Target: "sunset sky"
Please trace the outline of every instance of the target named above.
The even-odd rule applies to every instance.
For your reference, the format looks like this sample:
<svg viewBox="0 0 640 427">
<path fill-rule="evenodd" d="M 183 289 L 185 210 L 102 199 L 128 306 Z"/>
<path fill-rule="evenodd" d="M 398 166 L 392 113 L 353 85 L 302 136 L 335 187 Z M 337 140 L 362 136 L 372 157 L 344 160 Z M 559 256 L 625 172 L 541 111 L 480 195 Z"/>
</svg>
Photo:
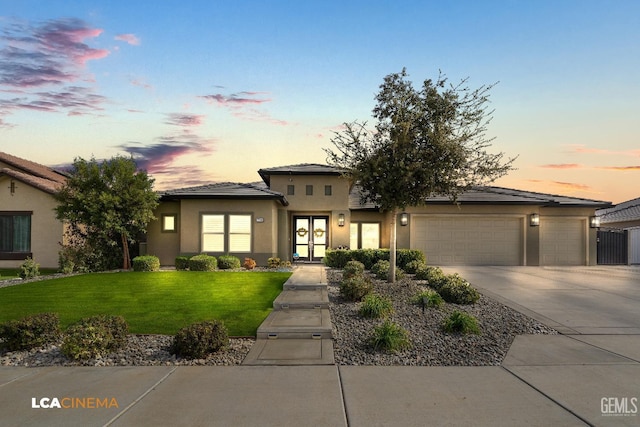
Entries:
<svg viewBox="0 0 640 427">
<path fill-rule="evenodd" d="M 454 84 L 467 77 L 470 88 L 499 82 L 490 92 L 494 115 L 487 134 L 495 138 L 492 149 L 517 158 L 516 170 L 493 185 L 616 202 L 640 197 L 640 1 L 591 1 L 587 0 L 485 1 L 311 1 L 188 1 L 0 0 L 0 150 L 47 165 L 68 165 L 76 157 L 100 159 L 131 154 L 155 177 L 157 189 L 175 188 L 217 181 L 259 181 L 258 168 L 300 163 L 324 163 L 331 138 L 344 122 L 371 120 L 374 96 L 385 75 L 406 69 L 416 86 L 427 78 L 437 78 L 440 69 Z"/>
</svg>

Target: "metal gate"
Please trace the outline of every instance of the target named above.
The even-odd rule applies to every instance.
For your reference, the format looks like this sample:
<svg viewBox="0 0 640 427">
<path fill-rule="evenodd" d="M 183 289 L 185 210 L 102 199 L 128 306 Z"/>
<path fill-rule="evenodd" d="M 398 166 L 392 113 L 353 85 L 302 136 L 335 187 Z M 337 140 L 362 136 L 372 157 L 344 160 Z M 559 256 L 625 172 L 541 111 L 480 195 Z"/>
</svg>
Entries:
<svg viewBox="0 0 640 427">
<path fill-rule="evenodd" d="M 597 233 L 597 263 L 603 265 L 626 265 L 628 262 L 628 230 L 610 229 L 600 229 Z"/>
</svg>

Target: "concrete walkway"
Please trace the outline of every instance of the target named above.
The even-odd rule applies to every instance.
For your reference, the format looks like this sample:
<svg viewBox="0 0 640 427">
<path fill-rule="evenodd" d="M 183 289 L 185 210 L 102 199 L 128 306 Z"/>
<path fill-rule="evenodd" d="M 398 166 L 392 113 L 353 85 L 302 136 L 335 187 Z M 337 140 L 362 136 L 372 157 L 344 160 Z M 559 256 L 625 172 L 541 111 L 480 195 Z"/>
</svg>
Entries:
<svg viewBox="0 0 640 427">
<path fill-rule="evenodd" d="M 304 426 L 469 426 L 640 426 L 640 335 L 582 335 L 518 336 L 501 366 L 487 367 L 464 367 L 290 366 L 65 368 L 61 367 L 31 368 L 0 367 L 0 426 Z M 69 408 L 44 409 L 53 397 Z M 265 341 L 274 343 L 300 340 L 279 338 Z M 323 274 L 310 269 L 305 275 Z M 299 341 L 321 342 L 304 338 Z"/>
</svg>

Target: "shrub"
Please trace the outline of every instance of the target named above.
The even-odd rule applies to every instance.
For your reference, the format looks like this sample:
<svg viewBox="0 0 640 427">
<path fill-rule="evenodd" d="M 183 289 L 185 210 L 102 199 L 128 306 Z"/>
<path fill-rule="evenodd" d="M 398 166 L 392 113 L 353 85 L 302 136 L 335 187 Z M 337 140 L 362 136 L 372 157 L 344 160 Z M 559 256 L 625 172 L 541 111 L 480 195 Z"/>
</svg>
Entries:
<svg viewBox="0 0 640 427">
<path fill-rule="evenodd" d="M 227 329 L 223 322 L 216 320 L 211 320 L 193 324 L 181 329 L 175 336 L 170 349 L 170 353 L 187 358 L 203 358 L 208 354 L 216 352 L 227 347 L 229 341 Z"/>
<path fill-rule="evenodd" d="M 67 247 L 63 247 L 63 249 L 59 251 L 58 255 L 58 259 L 59 271 L 65 274 L 72 274 L 76 268 L 76 266 L 73 255 L 71 249 Z"/>
<path fill-rule="evenodd" d="M 252 270 L 257 266 L 256 261 L 251 258 L 245 258 L 244 260 L 243 267 L 248 270 Z"/>
<path fill-rule="evenodd" d="M 268 257 L 267 264 L 268 268 L 272 269 L 276 269 L 280 267 L 281 262 L 280 258 L 276 257 L 270 257 L 269 259 Z"/>
<path fill-rule="evenodd" d="M 366 276 L 361 275 L 343 279 L 340 284 L 340 294 L 346 299 L 352 301 L 359 301 L 373 290 L 373 286 L 370 280 Z"/>
<path fill-rule="evenodd" d="M 469 334 L 469 333 L 476 334 L 480 334 L 480 329 L 477 322 L 477 319 L 473 316 L 467 313 L 461 311 L 455 310 L 444 321 L 442 327 L 445 332 L 453 333 L 458 332 L 456 333 Z"/>
<path fill-rule="evenodd" d="M 189 256 L 179 256 L 175 258 L 175 266 L 176 270 L 180 271 L 183 270 L 187 270 L 189 267 L 189 261 L 191 257 Z"/>
<path fill-rule="evenodd" d="M 217 260 L 215 257 L 204 254 L 200 254 L 192 257 L 189 260 L 189 270 L 194 271 L 213 271 L 217 269 Z"/>
<path fill-rule="evenodd" d="M 427 307 L 432 307 L 436 308 L 440 306 L 444 301 L 442 297 L 439 293 L 434 290 L 429 290 L 421 291 L 413 300 L 414 302 L 421 305 L 423 304 Z"/>
<path fill-rule="evenodd" d="M 446 276 L 445 283 L 440 287 L 439 292 L 446 302 L 458 304 L 474 304 L 480 297 L 479 292 L 474 288 L 467 281 L 457 274 Z"/>
<path fill-rule="evenodd" d="M 369 249 L 360 249 L 351 251 L 351 258 L 360 262 L 364 264 L 366 270 L 370 270 L 375 263 L 380 260 L 385 258 L 385 250 Z M 388 254 L 385 259 L 389 259 Z"/>
<path fill-rule="evenodd" d="M 418 269 L 416 272 L 415 278 L 419 280 L 426 280 L 431 287 L 437 290 L 445 283 L 446 277 L 443 272 L 441 268 L 429 266 L 424 268 Z"/>
<path fill-rule="evenodd" d="M 426 263 L 426 259 L 424 254 L 422 251 L 414 249 L 398 249 L 396 255 L 396 265 L 404 270 L 407 270 L 407 265 L 412 262 L 416 261 L 421 262 L 424 264 Z"/>
<path fill-rule="evenodd" d="M 12 320 L 0 325 L 0 346 L 9 351 L 14 351 L 29 350 L 49 343 L 56 342 L 60 337 L 59 319 L 57 314 L 53 313 L 42 313 L 25 317 L 19 320 Z"/>
<path fill-rule="evenodd" d="M 100 357 L 112 352 L 118 351 L 126 346 L 127 342 L 128 325 L 121 316 L 99 315 L 94 317 L 85 318 L 70 326 L 65 333 L 62 346 L 62 352 L 68 357 L 75 360 Z"/>
<path fill-rule="evenodd" d="M 354 260 L 347 262 L 343 269 L 343 278 L 347 278 L 364 274 L 364 268 L 365 270 L 364 264 L 358 261 Z"/>
<path fill-rule="evenodd" d="M 230 255 L 222 255 L 217 258 L 218 268 L 221 269 L 237 269 L 241 267 L 240 259 L 234 256 Z"/>
<path fill-rule="evenodd" d="M 359 313 L 362 317 L 369 318 L 375 318 L 386 317 L 393 312 L 393 307 L 391 299 L 372 293 L 368 293 L 363 299 L 359 309 Z"/>
<path fill-rule="evenodd" d="M 371 271 L 378 279 L 383 280 L 387 280 L 388 276 L 389 276 L 390 262 L 386 260 L 379 260 L 372 266 Z M 400 268 L 396 266 L 395 273 L 395 279 L 401 279 L 405 275 L 404 271 Z"/>
<path fill-rule="evenodd" d="M 36 277 L 40 275 L 39 268 L 39 264 L 35 262 L 31 257 L 27 257 L 24 262 L 20 265 L 19 276 L 23 279 L 28 279 Z"/>
<path fill-rule="evenodd" d="M 382 324 L 374 328 L 373 333 L 369 340 L 369 344 L 376 350 L 383 350 L 389 352 L 395 352 L 410 348 L 411 345 L 408 332 L 403 328 L 397 324 L 386 319 Z"/>
<path fill-rule="evenodd" d="M 406 271 L 404 272 L 411 274 L 416 274 L 418 270 L 426 268 L 426 265 L 424 261 L 414 260 L 409 262 L 402 268 Z"/>
<path fill-rule="evenodd" d="M 132 259 L 133 271 L 158 271 L 160 268 L 160 262 L 158 257 L 151 255 L 145 255 L 141 256 L 138 256 Z"/>
<path fill-rule="evenodd" d="M 344 268 L 347 262 L 352 259 L 350 255 L 351 251 L 342 249 L 327 249 L 323 258 L 323 262 L 326 266 L 334 268 Z"/>
</svg>

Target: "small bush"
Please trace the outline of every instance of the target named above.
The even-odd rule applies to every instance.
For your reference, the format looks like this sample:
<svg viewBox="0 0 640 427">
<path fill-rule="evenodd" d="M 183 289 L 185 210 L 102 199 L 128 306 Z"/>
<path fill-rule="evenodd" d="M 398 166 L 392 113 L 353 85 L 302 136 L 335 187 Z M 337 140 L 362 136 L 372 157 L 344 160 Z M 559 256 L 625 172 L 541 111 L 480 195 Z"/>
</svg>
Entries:
<svg viewBox="0 0 640 427">
<path fill-rule="evenodd" d="M 189 260 L 189 271 L 213 271 L 217 269 L 217 260 L 215 257 L 204 254 L 200 254 L 192 257 Z"/>
<path fill-rule="evenodd" d="M 217 258 L 217 264 L 219 269 L 237 269 L 241 267 L 240 259 L 234 256 L 228 255 L 222 255 Z"/>
<path fill-rule="evenodd" d="M 14 351 L 29 350 L 49 343 L 56 342 L 60 337 L 59 319 L 57 314 L 53 313 L 42 313 L 25 317 L 19 320 L 9 321 L 0 325 L 0 347 L 10 351 Z"/>
<path fill-rule="evenodd" d="M 85 318 L 70 326 L 65 333 L 62 346 L 62 352 L 68 357 L 75 360 L 83 359 L 83 360 L 100 357 L 112 352 L 118 351 L 126 346 L 127 340 L 128 326 L 124 319 L 120 316 L 99 315 L 94 317 Z"/>
<path fill-rule="evenodd" d="M 63 249 L 59 251 L 58 255 L 58 259 L 59 271 L 65 274 L 72 274 L 76 268 L 76 266 L 73 255 L 71 249 L 67 247 L 63 247 Z"/>
<path fill-rule="evenodd" d="M 344 268 L 347 262 L 352 259 L 350 255 L 351 251 L 342 249 L 327 249 L 323 258 L 323 262 L 326 266 L 334 268 Z"/>
<path fill-rule="evenodd" d="M 426 268 L 426 265 L 424 261 L 413 260 L 415 261 L 411 261 L 405 265 L 404 269 L 406 273 L 412 274 L 416 274 L 417 271 L 421 269 Z"/>
<path fill-rule="evenodd" d="M 371 271 L 378 279 L 383 280 L 387 280 L 389 276 L 390 264 L 389 260 L 380 260 L 372 266 Z M 404 271 L 400 268 L 396 266 L 395 273 L 395 279 L 401 279 L 405 275 Z"/>
<path fill-rule="evenodd" d="M 440 287 L 439 292 L 446 302 L 458 304 L 474 304 L 480 297 L 479 292 L 474 288 L 467 281 L 457 274 L 446 276 L 445 283 Z"/>
<path fill-rule="evenodd" d="M 359 308 L 359 313 L 362 317 L 369 318 L 377 318 L 386 317 L 393 313 L 393 308 L 392 301 L 388 298 L 372 293 L 365 295 Z"/>
<path fill-rule="evenodd" d="M 340 294 L 346 299 L 352 301 L 359 301 L 366 295 L 373 291 L 373 286 L 371 282 L 367 277 L 361 275 L 359 276 L 355 276 L 348 278 L 342 280 L 340 284 Z"/>
<path fill-rule="evenodd" d="M 180 271 L 187 270 L 189 267 L 189 261 L 191 257 L 189 256 L 179 256 L 175 258 L 175 266 L 176 270 Z"/>
<path fill-rule="evenodd" d="M 461 311 L 455 310 L 449 317 L 445 319 L 442 326 L 444 331 L 449 333 L 476 334 L 480 334 L 480 329 L 477 322 L 477 319 L 473 316 L 467 313 Z"/>
<path fill-rule="evenodd" d="M 20 265 L 19 276 L 23 279 L 28 279 L 36 277 L 40 275 L 39 268 L 39 264 L 35 262 L 31 257 L 27 257 L 24 262 Z"/>
<path fill-rule="evenodd" d="M 431 287 L 437 290 L 446 282 L 446 277 L 441 268 L 429 266 L 424 268 L 418 269 L 416 272 L 415 278 L 419 280 L 426 280 Z"/>
<path fill-rule="evenodd" d="M 416 262 L 417 261 L 426 264 L 426 259 L 424 254 L 422 251 L 414 249 L 398 249 L 396 255 L 396 265 L 404 270 L 407 270 L 407 265 L 412 262 Z"/>
<path fill-rule="evenodd" d="M 369 340 L 369 344 L 376 350 L 381 350 L 389 352 L 395 352 L 410 348 L 411 344 L 408 332 L 403 328 L 397 324 L 386 319 L 381 325 L 375 327 L 372 335 Z"/>
<path fill-rule="evenodd" d="M 419 293 L 413 300 L 417 304 L 421 305 L 423 304 L 427 307 L 431 307 L 436 308 L 442 305 L 444 301 L 440 294 L 434 290 L 426 290 Z"/>
<path fill-rule="evenodd" d="M 270 257 L 269 259 L 268 257 L 267 264 L 268 268 L 272 269 L 276 269 L 280 267 L 281 261 L 282 260 L 278 257 Z"/>
<path fill-rule="evenodd" d="M 169 352 L 179 356 L 189 358 L 204 358 L 208 354 L 216 352 L 227 347 L 229 342 L 228 333 L 227 329 L 223 322 L 215 320 L 210 321 L 206 321 L 194 324 L 181 329 L 175 336 Z"/>
<path fill-rule="evenodd" d="M 343 278 L 347 278 L 364 274 L 364 268 L 365 270 L 364 264 L 358 261 L 354 260 L 347 262 L 343 269 Z"/>
<path fill-rule="evenodd" d="M 151 255 L 145 255 L 141 256 L 138 256 L 132 259 L 133 271 L 158 271 L 160 268 L 160 262 L 158 257 Z"/>
<path fill-rule="evenodd" d="M 253 270 L 256 266 L 257 265 L 255 260 L 251 258 L 245 258 L 244 260 L 243 267 L 248 270 Z"/>
</svg>

